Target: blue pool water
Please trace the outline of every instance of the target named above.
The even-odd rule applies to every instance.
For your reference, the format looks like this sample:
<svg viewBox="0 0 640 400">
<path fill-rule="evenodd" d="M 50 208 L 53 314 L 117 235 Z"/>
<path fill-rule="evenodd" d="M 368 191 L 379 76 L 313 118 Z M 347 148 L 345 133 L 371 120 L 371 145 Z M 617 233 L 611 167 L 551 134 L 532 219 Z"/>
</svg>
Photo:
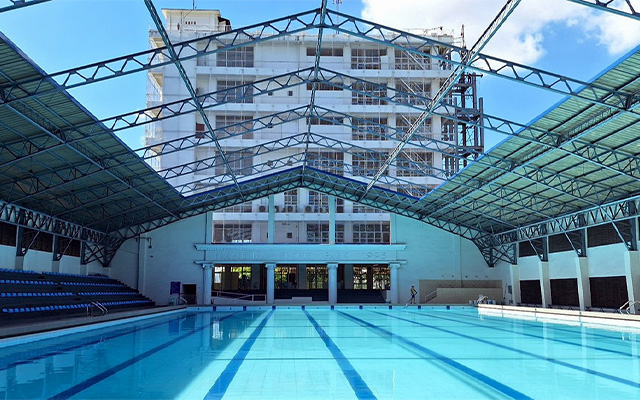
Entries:
<svg viewBox="0 0 640 400">
<path fill-rule="evenodd" d="M 394 399 L 640 399 L 640 357 L 636 334 L 482 316 L 475 309 L 357 308 L 308 308 L 300 309 L 178 314 L 23 344 L 0 348 L 0 399 Z"/>
</svg>

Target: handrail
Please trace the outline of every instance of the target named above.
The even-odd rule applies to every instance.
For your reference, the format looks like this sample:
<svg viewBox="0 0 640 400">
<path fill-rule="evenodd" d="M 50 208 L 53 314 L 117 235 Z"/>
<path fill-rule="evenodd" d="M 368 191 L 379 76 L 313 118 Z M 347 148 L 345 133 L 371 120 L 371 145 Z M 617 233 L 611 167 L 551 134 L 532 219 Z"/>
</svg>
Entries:
<svg viewBox="0 0 640 400">
<path fill-rule="evenodd" d="M 437 289 L 431 292 L 426 295 L 425 296 L 425 303 L 430 302 L 428 301 L 432 300 L 437 297 Z"/>
<path fill-rule="evenodd" d="M 93 316 L 93 307 L 97 307 L 100 311 L 100 315 L 98 316 L 103 316 L 107 314 L 108 310 L 104 305 L 99 302 L 95 301 L 94 301 L 87 305 L 87 316 Z"/>
<path fill-rule="evenodd" d="M 261 298 L 261 300 L 266 300 L 266 294 L 245 294 L 233 292 L 218 291 L 214 291 L 211 293 L 217 297 L 223 297 L 235 299 L 239 300 L 260 301 L 255 298 Z"/>
<path fill-rule="evenodd" d="M 639 305 L 640 303 L 640 301 L 632 301 L 630 300 L 626 302 L 618 309 L 618 313 L 622 313 L 624 310 L 627 314 L 631 314 L 631 307 L 635 305 Z"/>
<path fill-rule="evenodd" d="M 177 301 L 178 301 L 178 305 L 181 305 L 188 304 L 188 302 L 184 297 L 180 296 L 178 296 Z"/>
</svg>

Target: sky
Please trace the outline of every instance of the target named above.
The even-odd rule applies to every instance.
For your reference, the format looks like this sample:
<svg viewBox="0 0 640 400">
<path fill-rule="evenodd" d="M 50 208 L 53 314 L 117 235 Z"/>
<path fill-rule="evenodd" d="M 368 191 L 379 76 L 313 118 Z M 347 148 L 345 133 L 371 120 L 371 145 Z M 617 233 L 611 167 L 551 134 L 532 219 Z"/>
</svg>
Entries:
<svg viewBox="0 0 640 400">
<path fill-rule="evenodd" d="M 482 53 L 583 80 L 588 81 L 622 57 L 640 43 L 640 21 L 604 12 L 563 0 L 523 0 Z M 54 0 L 49 2 L 0 13 L 0 30 L 46 72 L 51 73 L 145 50 L 148 46 L 148 31 L 153 23 L 142 0 Z M 470 48 L 502 7 L 504 0 L 344 0 L 338 5 L 335 0 L 328 0 L 330 8 L 384 25 L 402 29 L 423 29 L 440 28 L 457 36 L 461 35 L 463 25 L 466 45 Z M 484 76 L 480 81 L 478 91 L 484 102 L 486 113 L 521 123 L 527 123 L 563 98 L 559 95 L 497 77 Z M 154 0 L 155 8 L 187 8 L 216 9 L 237 28 L 320 7 L 321 0 L 195 0 Z M 146 74 L 139 73 L 73 89 L 68 91 L 99 119 L 144 108 L 146 99 Z M 120 138 L 133 149 L 143 147 L 143 128 L 134 128 L 119 133 Z M 487 150 L 505 137 L 501 135 L 487 132 L 485 142 Z M 0 8 L 10 4 L 9 0 L 0 0 Z M 614 7 L 624 0 L 615 0 Z"/>
</svg>

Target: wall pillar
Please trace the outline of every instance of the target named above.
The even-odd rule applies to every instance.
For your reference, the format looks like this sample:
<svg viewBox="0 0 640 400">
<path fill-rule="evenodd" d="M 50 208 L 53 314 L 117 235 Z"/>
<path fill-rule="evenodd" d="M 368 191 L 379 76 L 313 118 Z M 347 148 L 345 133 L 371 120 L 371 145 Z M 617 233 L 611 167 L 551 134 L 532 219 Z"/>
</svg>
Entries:
<svg viewBox="0 0 640 400">
<path fill-rule="evenodd" d="M 328 272 L 328 279 L 329 301 L 330 304 L 337 304 L 337 272 L 338 264 L 334 263 L 329 263 L 331 264 L 327 264 Z"/>
<path fill-rule="evenodd" d="M 267 239 L 267 243 L 272 244 L 276 243 L 275 242 L 275 208 L 274 195 L 268 195 L 268 228 L 267 233 L 268 237 Z"/>
<path fill-rule="evenodd" d="M 520 281 L 519 272 L 519 268 L 517 264 L 512 264 L 510 268 L 510 273 L 512 292 L 512 300 L 509 300 L 515 305 L 521 303 Z"/>
<path fill-rule="evenodd" d="M 297 270 L 297 289 L 308 289 L 307 275 L 306 264 L 299 264 Z"/>
<path fill-rule="evenodd" d="M 269 306 L 274 304 L 275 276 L 275 272 L 276 264 L 272 263 L 265 264 L 266 270 L 267 268 L 266 286 L 267 284 L 266 302 Z"/>
<path fill-rule="evenodd" d="M 589 277 L 588 259 L 585 257 L 576 257 L 576 267 L 577 285 L 579 301 L 580 310 L 584 311 L 591 306 L 591 297 Z"/>
<path fill-rule="evenodd" d="M 202 264 L 203 272 L 203 297 L 202 304 L 207 305 L 211 305 L 211 297 L 213 277 L 212 273 L 213 273 L 213 264 Z"/>
<path fill-rule="evenodd" d="M 15 270 L 22 271 L 24 268 L 24 257 L 26 256 L 16 256 L 15 259 Z"/>
<path fill-rule="evenodd" d="M 353 289 L 353 264 L 345 264 L 344 269 L 344 289 Z"/>
<path fill-rule="evenodd" d="M 59 260 L 53 260 L 52 262 L 52 266 L 51 271 L 54 273 L 59 273 L 60 271 L 60 265 L 61 261 Z"/>
<path fill-rule="evenodd" d="M 335 239 L 336 235 L 336 200 L 335 196 L 329 196 L 328 200 L 329 214 L 329 244 L 334 244 L 336 243 Z"/>
<path fill-rule="evenodd" d="M 625 255 L 624 259 L 627 288 L 630 304 L 630 313 L 635 314 L 640 310 L 640 306 L 632 303 L 640 300 L 640 260 L 638 251 L 628 251 Z"/>
<path fill-rule="evenodd" d="M 552 304 L 551 290 L 550 286 L 549 269 L 549 261 L 540 261 L 539 268 L 539 275 L 541 291 L 542 303 L 542 307 L 546 308 Z"/>
<path fill-rule="evenodd" d="M 399 285 L 398 270 L 401 264 L 397 263 L 389 263 L 390 271 L 390 292 L 391 298 L 390 300 L 391 304 L 398 304 L 399 300 L 399 293 L 398 289 Z"/>
</svg>

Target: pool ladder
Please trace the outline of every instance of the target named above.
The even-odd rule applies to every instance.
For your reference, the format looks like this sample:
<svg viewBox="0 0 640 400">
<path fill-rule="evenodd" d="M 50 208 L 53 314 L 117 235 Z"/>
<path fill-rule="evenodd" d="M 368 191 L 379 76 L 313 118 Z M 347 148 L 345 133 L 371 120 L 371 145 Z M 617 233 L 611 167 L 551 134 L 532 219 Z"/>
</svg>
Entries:
<svg viewBox="0 0 640 400">
<path fill-rule="evenodd" d="M 93 309 L 94 307 L 98 309 L 100 311 L 100 315 L 98 316 L 103 316 L 107 314 L 108 313 L 108 309 L 102 304 L 100 302 L 94 301 L 95 302 L 91 302 L 91 304 L 87 306 L 87 316 L 93 316 Z"/>
<path fill-rule="evenodd" d="M 618 313 L 623 313 L 623 311 L 627 313 L 627 314 L 631 314 L 631 307 L 635 305 L 640 305 L 640 301 L 632 301 L 630 300 L 625 303 L 618 309 Z"/>
</svg>

